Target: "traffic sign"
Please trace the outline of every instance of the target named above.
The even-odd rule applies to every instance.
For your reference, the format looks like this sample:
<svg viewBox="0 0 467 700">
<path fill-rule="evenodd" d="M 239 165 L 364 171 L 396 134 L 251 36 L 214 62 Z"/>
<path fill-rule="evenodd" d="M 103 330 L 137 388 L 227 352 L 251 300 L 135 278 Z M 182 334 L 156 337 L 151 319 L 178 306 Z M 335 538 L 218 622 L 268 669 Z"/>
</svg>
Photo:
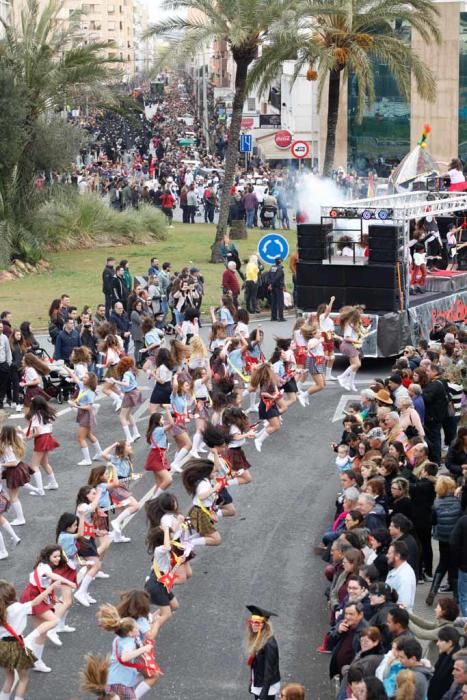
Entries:
<svg viewBox="0 0 467 700">
<path fill-rule="evenodd" d="M 273 265 L 277 256 L 284 260 L 289 256 L 289 245 L 287 239 L 282 235 L 274 233 L 270 233 L 262 237 L 258 243 L 257 249 L 258 255 L 264 263 Z"/>
<path fill-rule="evenodd" d="M 253 138 L 251 134 L 241 134 L 240 137 L 240 144 L 239 149 L 241 153 L 248 153 L 252 152 L 252 142 Z"/>
<path fill-rule="evenodd" d="M 244 129 L 252 129 L 254 126 L 254 117 L 242 117 L 241 124 L 241 128 Z"/>
<path fill-rule="evenodd" d="M 291 149 L 292 155 L 296 158 L 301 159 L 306 158 L 309 154 L 310 150 L 310 146 L 307 142 L 298 140 L 292 143 Z"/>
</svg>

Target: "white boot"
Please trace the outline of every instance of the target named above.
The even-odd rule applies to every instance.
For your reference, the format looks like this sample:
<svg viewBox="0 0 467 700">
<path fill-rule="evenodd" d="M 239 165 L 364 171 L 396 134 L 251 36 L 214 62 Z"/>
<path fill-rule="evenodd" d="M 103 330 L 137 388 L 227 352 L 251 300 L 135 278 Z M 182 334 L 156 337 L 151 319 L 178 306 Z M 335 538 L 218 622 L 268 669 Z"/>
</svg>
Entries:
<svg viewBox="0 0 467 700">
<path fill-rule="evenodd" d="M 93 444 L 95 451 L 94 456 L 93 454 L 92 460 L 97 461 L 101 459 L 102 457 L 102 449 L 98 440 L 96 440 Z"/>
<path fill-rule="evenodd" d="M 172 462 L 170 466 L 173 471 L 178 473 L 183 471 L 182 468 L 182 464 L 185 459 L 189 453 L 186 448 L 181 448 L 177 453 L 175 458 L 173 462 Z"/>
<path fill-rule="evenodd" d="M 192 445 L 191 453 L 190 451 L 191 456 L 196 457 L 194 458 L 199 458 L 199 450 L 203 441 L 202 435 L 197 430 L 193 436 Z"/>
<path fill-rule="evenodd" d="M 31 485 L 36 490 L 31 490 L 29 494 L 34 495 L 44 496 L 45 494 L 43 485 L 42 476 L 40 469 L 38 469 L 31 477 Z"/>
<path fill-rule="evenodd" d="M 136 424 L 131 424 L 130 427 L 131 435 L 133 443 L 135 441 L 136 441 L 141 438 L 141 436 L 139 432 Z"/>
<path fill-rule="evenodd" d="M 11 503 L 10 508 L 12 515 L 14 515 L 14 519 L 9 523 L 13 526 L 20 526 L 26 524 L 21 503 L 18 499 L 17 501 Z"/>
<path fill-rule="evenodd" d="M 254 440 L 255 446 L 258 452 L 261 452 L 262 448 L 262 445 L 264 441 L 268 436 L 268 434 L 266 428 L 263 428 Z"/>
<path fill-rule="evenodd" d="M 125 438 L 127 442 L 132 443 L 133 441 L 132 435 L 131 434 L 130 429 L 128 425 L 122 425 L 123 433 L 124 431 Z"/>
<path fill-rule="evenodd" d="M 8 558 L 8 552 L 5 546 L 4 540 L 2 535 L 0 532 L 0 560 Z"/>
<path fill-rule="evenodd" d="M 44 648 L 44 644 L 38 644 L 35 638 L 35 631 L 27 636 L 24 640 L 25 645 L 33 652 L 37 659 L 33 667 L 33 670 L 39 672 L 47 673 L 51 671 L 51 668 L 47 666 L 42 660 L 42 656 Z"/>
<path fill-rule="evenodd" d="M 5 520 L 4 524 L 1 526 L 2 528 L 8 535 L 11 539 L 14 545 L 18 545 L 21 540 L 21 538 L 17 536 L 17 535 L 9 522 Z"/>
</svg>

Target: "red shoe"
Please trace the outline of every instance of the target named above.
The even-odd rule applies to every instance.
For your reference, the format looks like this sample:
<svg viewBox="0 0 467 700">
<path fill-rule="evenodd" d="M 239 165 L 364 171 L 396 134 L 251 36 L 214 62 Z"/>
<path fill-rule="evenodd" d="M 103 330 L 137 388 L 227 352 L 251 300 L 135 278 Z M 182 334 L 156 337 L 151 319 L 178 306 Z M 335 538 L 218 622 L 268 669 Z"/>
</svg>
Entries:
<svg viewBox="0 0 467 700">
<path fill-rule="evenodd" d="M 329 650 L 323 645 L 323 644 L 316 648 L 316 651 L 319 653 L 325 654 L 329 654 L 333 653 Z"/>
</svg>

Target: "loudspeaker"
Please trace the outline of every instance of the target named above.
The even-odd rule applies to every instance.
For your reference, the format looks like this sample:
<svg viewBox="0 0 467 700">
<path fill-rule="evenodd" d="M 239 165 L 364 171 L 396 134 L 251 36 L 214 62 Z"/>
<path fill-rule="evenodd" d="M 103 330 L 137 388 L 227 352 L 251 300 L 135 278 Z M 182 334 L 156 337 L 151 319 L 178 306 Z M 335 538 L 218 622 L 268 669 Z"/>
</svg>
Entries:
<svg viewBox="0 0 467 700">
<path fill-rule="evenodd" d="M 399 259 L 398 250 L 392 250 L 373 248 L 373 250 L 370 246 L 369 253 L 369 265 L 376 263 L 390 263 L 395 264 Z"/>
<path fill-rule="evenodd" d="M 351 305 L 360 304 L 364 304 L 367 311 L 397 311 L 399 308 L 399 296 L 396 289 L 381 289 L 357 287 L 347 288 L 346 295 L 346 303 Z"/>
<path fill-rule="evenodd" d="M 297 226 L 297 234 L 298 252 L 299 260 L 320 262 L 327 257 L 327 238 L 332 232 L 332 224 L 302 224 Z"/>
<path fill-rule="evenodd" d="M 402 232 L 400 228 L 396 226 L 370 225 L 368 229 L 369 247 L 369 264 L 378 263 L 396 263 L 399 259 L 399 251 L 402 243 L 401 238 Z"/>
<path fill-rule="evenodd" d="M 396 268 L 392 263 L 387 265 L 350 266 L 346 268 L 345 280 L 347 288 L 356 287 L 369 287 L 373 289 L 388 289 L 393 290 L 397 288 L 396 275 Z"/>
<path fill-rule="evenodd" d="M 346 290 L 344 287 L 338 288 L 323 286 L 303 286 L 297 285 L 297 301 L 298 307 L 306 311 L 316 310 L 317 306 L 322 303 L 329 303 L 330 297 L 335 295 L 335 300 L 334 305 L 336 309 L 346 305 Z"/>
<path fill-rule="evenodd" d="M 304 247 L 298 246 L 298 255 L 300 261 L 305 261 L 319 263 L 326 259 L 328 254 L 326 244 L 322 243 L 323 244 L 312 247 Z"/>
<path fill-rule="evenodd" d="M 318 264 L 311 262 L 305 262 L 299 261 L 297 264 L 297 284 L 305 286 L 327 286 L 346 287 L 346 281 L 345 268 L 342 266 L 331 266 Z"/>
<path fill-rule="evenodd" d="M 320 224 L 297 224 L 297 234 L 299 242 L 301 238 L 313 238 L 315 239 L 320 237 L 329 235 L 333 230 L 333 223 L 324 224 L 318 223 Z"/>
</svg>

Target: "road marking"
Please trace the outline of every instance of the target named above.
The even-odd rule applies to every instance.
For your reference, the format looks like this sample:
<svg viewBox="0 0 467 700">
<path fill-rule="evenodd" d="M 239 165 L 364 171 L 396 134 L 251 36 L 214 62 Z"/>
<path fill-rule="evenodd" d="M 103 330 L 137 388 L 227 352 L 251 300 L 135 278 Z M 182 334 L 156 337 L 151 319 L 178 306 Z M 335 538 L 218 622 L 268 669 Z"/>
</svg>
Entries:
<svg viewBox="0 0 467 700">
<path fill-rule="evenodd" d="M 152 499 L 154 495 L 158 488 L 156 484 L 150 488 L 148 492 L 139 500 L 138 505 L 138 509 L 136 512 L 129 515 L 122 526 L 122 531 L 128 525 L 135 516 L 139 514 L 140 511 L 146 502 Z"/>
<path fill-rule="evenodd" d="M 359 394 L 344 394 L 340 399 L 337 406 L 333 417 L 331 422 L 336 422 L 342 420 L 345 415 L 344 411 L 348 403 L 353 401 L 357 401 L 361 398 Z"/>
</svg>

